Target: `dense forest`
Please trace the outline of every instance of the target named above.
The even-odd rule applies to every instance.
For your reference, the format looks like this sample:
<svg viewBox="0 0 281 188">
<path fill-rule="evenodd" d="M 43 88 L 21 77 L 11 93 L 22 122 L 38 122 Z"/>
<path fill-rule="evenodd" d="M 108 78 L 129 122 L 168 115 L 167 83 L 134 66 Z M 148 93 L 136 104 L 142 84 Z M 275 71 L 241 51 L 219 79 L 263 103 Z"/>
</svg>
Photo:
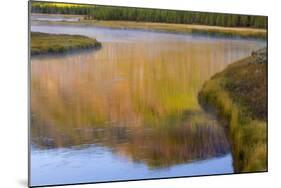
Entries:
<svg viewBox="0 0 281 188">
<path fill-rule="evenodd" d="M 213 13 L 200 12 L 186 11 L 170 10 L 156 9 L 132 8 L 126 7 L 117 7 L 94 5 L 81 5 L 71 4 L 53 3 L 33 2 L 31 8 L 31 13 L 41 13 L 64 14 L 74 14 L 85 15 L 85 19 L 108 20 L 120 20 L 152 22 L 174 23 L 189 24 L 196 24 L 216 26 L 237 27 L 267 28 L 267 17 L 263 16 L 259 16 L 237 15 L 233 14 Z"/>
<path fill-rule="evenodd" d="M 56 3 L 38 2 L 32 2 L 31 5 L 31 12 L 34 13 L 39 13 L 58 14 L 70 14 L 83 15 L 87 15 L 92 11 L 89 11 L 95 7 L 92 5 L 84 5 L 74 4 L 60 3 Z"/>
</svg>

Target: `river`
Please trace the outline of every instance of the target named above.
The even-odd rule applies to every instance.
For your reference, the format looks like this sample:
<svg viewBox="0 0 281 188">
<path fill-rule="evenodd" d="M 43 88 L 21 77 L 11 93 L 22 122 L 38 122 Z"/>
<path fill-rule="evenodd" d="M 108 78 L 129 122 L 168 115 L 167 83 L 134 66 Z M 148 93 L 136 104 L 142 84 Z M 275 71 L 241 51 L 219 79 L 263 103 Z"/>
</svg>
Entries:
<svg viewBox="0 0 281 188">
<path fill-rule="evenodd" d="M 62 55 L 39 56 L 31 58 L 31 160 L 31 185 L 36 186 L 54 184 L 65 184 L 170 177 L 233 173 L 232 159 L 229 142 L 224 129 L 213 116 L 204 112 L 198 103 L 197 96 L 204 82 L 231 63 L 247 56 L 253 51 L 265 46 L 265 41 L 248 39 L 213 37 L 201 35 L 178 34 L 159 32 L 124 29 L 114 29 L 90 26 L 82 26 L 35 24 L 31 26 L 31 31 L 51 33 L 76 34 L 93 37 L 102 43 L 102 49 Z"/>
</svg>

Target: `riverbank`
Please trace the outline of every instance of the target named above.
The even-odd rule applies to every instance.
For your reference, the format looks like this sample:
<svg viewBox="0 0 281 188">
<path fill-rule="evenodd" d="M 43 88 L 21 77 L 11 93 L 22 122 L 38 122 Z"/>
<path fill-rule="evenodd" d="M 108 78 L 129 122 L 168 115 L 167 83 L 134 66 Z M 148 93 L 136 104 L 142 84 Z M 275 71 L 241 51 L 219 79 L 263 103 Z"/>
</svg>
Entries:
<svg viewBox="0 0 281 188">
<path fill-rule="evenodd" d="M 47 54 L 54 54 L 63 53 L 71 51 L 86 49 L 99 48 L 101 47 L 101 43 L 96 40 L 96 39 L 78 35 L 53 34 L 42 33 L 38 32 L 31 32 L 31 54 L 32 56 L 36 55 Z"/>
<path fill-rule="evenodd" d="M 204 85 L 198 96 L 200 104 L 207 110 L 214 111 L 222 120 L 226 124 L 229 131 L 234 163 L 235 172 L 267 171 L 267 60 L 266 49 L 263 49 L 251 54 L 253 55 L 230 65 L 223 71 L 215 75 L 208 81 Z"/>
<path fill-rule="evenodd" d="M 183 24 L 164 23 L 150 22 L 123 21 L 111 21 L 93 20 L 79 19 L 79 21 L 49 21 L 43 20 L 39 21 L 33 20 L 31 24 L 38 24 L 42 23 L 54 25 L 60 24 L 67 25 L 74 25 L 91 26 L 104 27 L 116 29 L 132 29 L 147 30 L 167 32 L 186 34 L 191 34 L 189 33 L 198 34 L 203 34 L 215 36 L 225 36 L 236 37 L 249 38 L 266 39 L 267 35 L 267 31 L 265 29 L 249 28 L 227 27 L 215 26 Z"/>
</svg>

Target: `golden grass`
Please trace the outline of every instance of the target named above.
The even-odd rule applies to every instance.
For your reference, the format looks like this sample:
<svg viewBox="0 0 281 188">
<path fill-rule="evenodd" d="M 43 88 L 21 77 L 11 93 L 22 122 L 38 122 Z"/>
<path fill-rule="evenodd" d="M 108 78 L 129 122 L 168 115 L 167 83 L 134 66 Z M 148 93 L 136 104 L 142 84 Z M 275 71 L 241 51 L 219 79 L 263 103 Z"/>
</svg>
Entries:
<svg viewBox="0 0 281 188">
<path fill-rule="evenodd" d="M 254 108 L 263 108 L 263 106 L 252 105 L 253 101 L 246 101 L 250 97 L 256 97 L 255 103 L 267 102 L 267 93 L 264 81 L 263 81 L 266 77 L 266 65 L 262 65 L 253 63 L 253 59 L 250 57 L 233 64 L 228 67 L 222 72 L 216 75 L 210 80 L 205 83 L 199 95 L 199 100 L 202 106 L 209 110 L 211 109 L 216 111 L 217 115 L 226 121 L 227 126 L 228 124 L 234 162 L 235 171 L 240 172 L 267 171 L 267 122 L 266 124 L 267 115 L 260 113 L 260 110 Z M 232 95 L 236 93 L 237 87 L 232 90 L 227 86 L 233 83 L 243 79 L 243 82 L 238 82 L 240 89 L 245 87 L 243 85 L 252 88 L 252 92 L 250 91 L 244 94 L 236 95 Z M 247 72 L 248 69 L 262 72 L 257 77 L 254 72 L 248 72 L 247 75 L 246 80 L 242 77 L 237 77 L 243 72 Z M 235 77 L 235 81 L 231 80 Z M 255 88 L 259 88 L 259 90 L 255 90 Z"/>
</svg>

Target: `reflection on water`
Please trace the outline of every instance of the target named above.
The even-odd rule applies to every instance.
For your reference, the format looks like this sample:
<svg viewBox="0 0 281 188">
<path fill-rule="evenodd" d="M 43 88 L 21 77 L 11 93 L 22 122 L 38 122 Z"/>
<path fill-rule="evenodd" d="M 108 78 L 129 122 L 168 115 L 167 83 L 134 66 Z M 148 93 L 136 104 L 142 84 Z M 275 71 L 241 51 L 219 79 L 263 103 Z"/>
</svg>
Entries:
<svg viewBox="0 0 281 188">
<path fill-rule="evenodd" d="M 82 19 L 83 19 L 83 16 L 78 17 L 76 14 L 76 16 L 60 15 L 56 15 L 56 14 L 49 16 L 51 15 L 37 14 L 32 14 L 31 16 L 31 20 L 34 21 L 46 21 L 59 22 L 63 21 L 65 22 L 69 21 L 67 22 L 77 22 Z"/>
<path fill-rule="evenodd" d="M 189 170 L 179 174 L 168 170 L 179 165 L 192 164 L 196 161 L 210 159 L 227 155 L 228 163 L 219 163 L 224 166 L 218 173 L 232 173 L 231 160 L 228 141 L 223 129 L 214 118 L 204 112 L 200 107 L 197 101 L 197 94 L 205 80 L 234 61 L 249 55 L 252 50 L 256 50 L 265 44 L 261 41 L 230 39 L 219 39 L 206 37 L 126 30 L 113 30 L 101 28 L 85 27 L 80 29 L 81 34 L 91 36 L 95 35 L 103 44 L 102 50 L 64 56 L 35 57 L 31 61 L 31 140 L 33 145 L 32 156 L 38 156 L 39 151 L 46 155 L 50 152 L 64 148 L 73 153 L 81 149 L 86 151 L 95 148 L 107 148 L 106 152 L 102 152 L 97 156 L 89 154 L 87 163 L 94 163 L 101 160 L 105 163 L 112 161 L 107 159 L 110 155 L 122 157 L 122 162 L 115 160 L 116 164 L 120 163 L 132 170 L 131 176 L 125 175 L 120 177 L 120 172 L 108 174 L 101 178 L 93 178 L 88 181 L 105 181 L 121 179 L 146 178 L 159 177 L 152 173 L 149 177 L 147 173 L 156 169 L 162 169 L 166 172 L 161 176 L 192 175 Z M 31 30 L 59 33 L 63 32 L 77 34 L 77 26 L 72 31 L 69 26 L 36 26 Z M 52 165 L 41 167 L 34 159 L 32 166 L 33 172 L 46 171 L 53 171 Z M 217 173 L 216 168 L 207 162 L 198 175 Z M 66 173 L 64 182 L 73 183 L 81 181 L 86 181 L 82 175 L 72 181 Z M 104 165 L 96 169 L 101 173 L 112 170 L 113 166 Z M 144 165 L 146 170 L 142 177 L 142 170 L 133 167 L 137 164 Z M 86 167 L 77 170 L 81 173 L 85 171 Z M 56 183 L 46 179 L 47 183 Z M 34 175 L 34 183 L 38 181 Z"/>
<path fill-rule="evenodd" d="M 34 150 L 34 151 L 31 157 L 32 162 L 37 164 L 31 166 L 31 171 L 36 173 L 32 174 L 32 182 L 34 185 L 55 184 L 76 183 L 99 182 L 107 180 L 141 179 L 156 178 L 184 176 L 192 176 L 206 174 L 213 174 L 230 173 L 232 172 L 231 163 L 231 155 L 229 154 L 224 156 L 203 161 L 183 164 L 163 169 L 149 169 L 145 164 L 134 162 L 132 166 L 132 161 L 126 159 L 119 155 L 115 155 L 110 149 L 96 146 L 87 146 L 87 148 L 72 148 L 50 149 L 48 152 L 40 150 Z M 52 171 L 51 172 L 44 170 L 46 168 Z"/>
</svg>

